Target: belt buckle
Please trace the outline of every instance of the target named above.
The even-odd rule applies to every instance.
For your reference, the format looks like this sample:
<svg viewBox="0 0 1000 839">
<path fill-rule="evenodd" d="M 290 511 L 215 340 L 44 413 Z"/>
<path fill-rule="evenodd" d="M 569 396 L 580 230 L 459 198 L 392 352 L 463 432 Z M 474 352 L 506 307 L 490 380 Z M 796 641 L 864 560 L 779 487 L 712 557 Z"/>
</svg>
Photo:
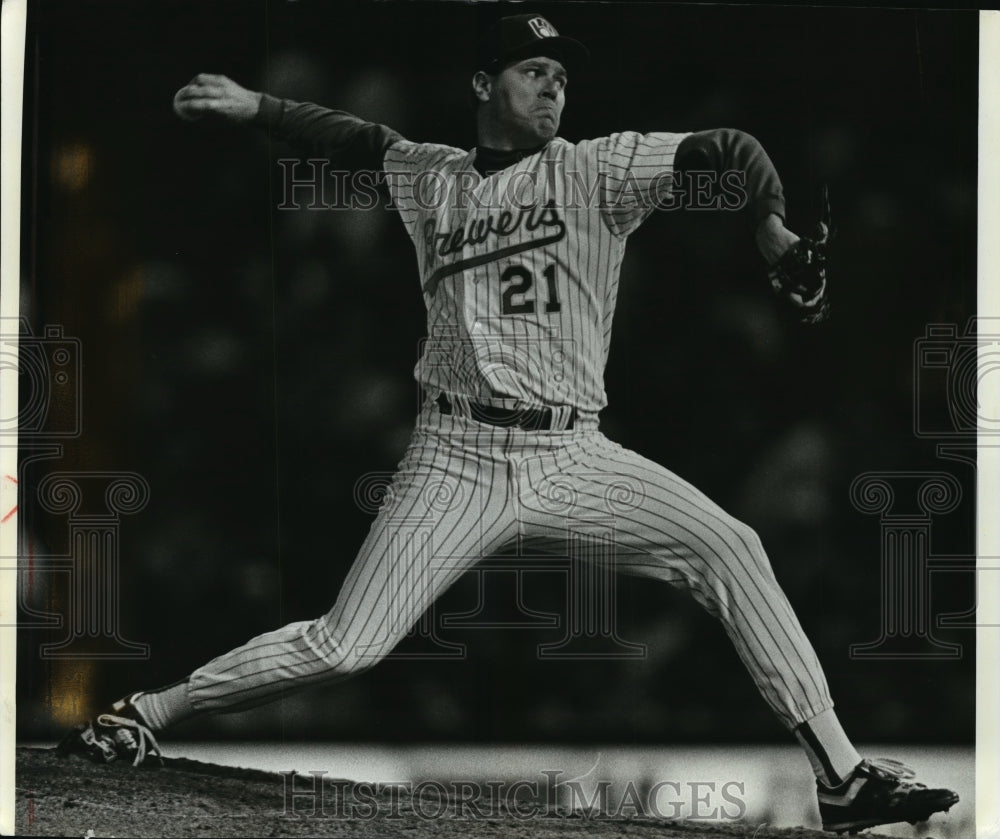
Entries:
<svg viewBox="0 0 1000 839">
<path fill-rule="evenodd" d="M 520 414 L 518 426 L 524 430 L 551 430 L 553 421 L 553 412 L 548 408 L 525 408 Z"/>
<path fill-rule="evenodd" d="M 454 411 L 453 406 L 451 401 L 445 393 L 441 391 L 438 395 L 435 401 L 439 411 L 442 415 L 451 415 Z"/>
<path fill-rule="evenodd" d="M 491 406 L 481 404 L 469 399 L 468 406 L 468 417 L 478 422 L 495 426 L 502 424 L 494 412 L 496 409 L 491 408 Z"/>
</svg>

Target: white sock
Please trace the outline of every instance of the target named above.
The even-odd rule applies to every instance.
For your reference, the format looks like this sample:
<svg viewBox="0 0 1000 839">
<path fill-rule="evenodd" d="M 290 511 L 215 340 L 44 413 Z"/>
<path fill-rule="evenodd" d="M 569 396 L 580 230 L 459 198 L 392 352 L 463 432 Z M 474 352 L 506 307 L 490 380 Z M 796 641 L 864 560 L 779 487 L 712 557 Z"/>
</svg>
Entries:
<svg viewBox="0 0 1000 839">
<path fill-rule="evenodd" d="M 837 786 L 847 779 L 862 759 L 847 737 L 835 713 L 831 708 L 795 728 L 794 733 L 805 751 L 816 776 L 821 782 L 830 787 Z"/>
<path fill-rule="evenodd" d="M 132 702 L 153 731 L 160 731 L 194 715 L 196 712 L 188 697 L 188 679 L 153 691 L 143 692 Z"/>
</svg>

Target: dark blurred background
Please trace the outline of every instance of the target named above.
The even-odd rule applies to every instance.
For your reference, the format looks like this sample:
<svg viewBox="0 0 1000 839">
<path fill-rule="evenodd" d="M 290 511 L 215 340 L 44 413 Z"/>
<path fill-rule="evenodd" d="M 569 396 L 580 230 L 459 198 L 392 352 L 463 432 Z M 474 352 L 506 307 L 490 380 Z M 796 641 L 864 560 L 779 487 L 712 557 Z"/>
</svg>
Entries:
<svg viewBox="0 0 1000 839">
<path fill-rule="evenodd" d="M 872 470 L 952 472 L 966 492 L 959 508 L 934 520 L 932 551 L 942 555 L 974 552 L 973 466 L 938 458 L 933 442 L 914 435 L 914 343 L 933 322 L 963 325 L 975 314 L 977 19 L 974 12 L 666 5 L 253 2 L 41 1 L 30 5 L 25 92 L 22 310 L 37 334 L 53 323 L 80 341 L 83 433 L 55 456 L 22 463 L 22 538 L 39 571 L 22 577 L 22 604 L 40 613 L 62 614 L 68 597 L 64 575 L 45 573 L 45 556 L 67 553 L 67 519 L 40 509 L 34 492 L 49 472 L 132 470 L 152 488 L 147 508 L 120 521 L 121 633 L 151 646 L 149 659 L 44 659 L 38 649 L 67 631 L 30 625 L 19 633 L 18 736 L 45 737 L 127 690 L 169 683 L 253 635 L 327 612 L 373 517 L 354 502 L 354 483 L 367 472 L 393 470 L 407 441 L 418 399 L 412 376 L 425 323 L 412 247 L 393 211 L 279 211 L 283 148 L 252 129 L 179 122 L 170 110 L 174 92 L 198 72 L 224 73 L 251 88 L 340 108 L 392 126 L 410 139 L 468 147 L 476 143 L 467 98 L 474 36 L 490 15 L 536 10 L 592 47 L 593 67 L 571 81 L 561 135 L 572 141 L 627 129 L 683 131 L 732 126 L 757 136 L 783 176 L 793 230 L 815 220 L 820 185 L 829 184 L 836 229 L 832 274 L 833 320 L 804 330 L 779 318 L 745 219 L 732 214 L 663 212 L 652 216 L 629 241 L 608 371 L 604 433 L 680 474 L 760 532 L 780 580 L 826 667 L 842 719 L 855 739 L 971 743 L 974 731 L 974 635 L 968 628 L 934 630 L 964 652 L 954 661 L 852 661 L 849 645 L 878 639 L 881 623 L 879 520 L 852 507 L 847 489 L 857 474 Z M 539 659 L 536 647 L 559 639 L 554 629 L 449 630 L 441 636 L 468 646 L 461 661 L 390 660 L 346 684 L 313 690 L 251 713 L 189 722 L 186 735 L 411 740 L 690 742 L 786 740 L 716 622 L 671 589 L 620 579 L 617 600 L 620 637 L 649 645 L 644 660 L 563 662 Z M 933 612 L 959 612 L 975 605 L 971 574 L 934 574 Z M 563 610 L 563 580 L 538 574 L 524 600 L 539 612 Z M 497 622 L 516 616 L 509 586 L 488 586 L 484 616 Z M 472 576 L 447 593 L 440 610 L 461 612 L 477 605 Z M 918 390 L 926 409 L 944 411 L 945 388 Z M 399 651 L 420 653 L 426 642 L 407 639 Z"/>
</svg>

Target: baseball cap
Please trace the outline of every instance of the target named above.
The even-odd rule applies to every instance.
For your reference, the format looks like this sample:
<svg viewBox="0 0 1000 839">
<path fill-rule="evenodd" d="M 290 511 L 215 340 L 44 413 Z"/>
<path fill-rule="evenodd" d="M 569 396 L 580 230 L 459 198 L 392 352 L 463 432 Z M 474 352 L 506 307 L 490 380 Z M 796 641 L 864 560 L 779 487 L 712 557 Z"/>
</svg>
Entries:
<svg viewBox="0 0 1000 839">
<path fill-rule="evenodd" d="M 577 40 L 560 35 L 553 25 L 541 15 L 532 14 L 503 17 L 491 27 L 484 38 L 480 40 L 476 54 L 477 68 L 496 74 L 512 62 L 536 55 L 544 55 L 559 60 L 570 72 L 589 62 L 590 54 L 586 47 Z"/>
</svg>

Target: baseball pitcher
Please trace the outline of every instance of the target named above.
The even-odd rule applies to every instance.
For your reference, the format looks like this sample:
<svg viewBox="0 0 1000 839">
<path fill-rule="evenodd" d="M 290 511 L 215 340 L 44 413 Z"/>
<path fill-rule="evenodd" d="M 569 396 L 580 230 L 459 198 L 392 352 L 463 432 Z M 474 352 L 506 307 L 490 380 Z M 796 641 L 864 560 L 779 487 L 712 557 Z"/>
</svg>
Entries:
<svg viewBox="0 0 1000 839">
<path fill-rule="evenodd" d="M 60 748 L 102 761 L 159 759 L 155 734 L 195 714 L 231 712 L 271 701 L 293 689 L 347 678 L 377 663 L 401 640 L 435 599 L 480 559 L 515 544 L 528 554 L 574 552 L 573 522 L 614 518 L 614 569 L 683 588 L 721 622 L 765 701 L 803 747 L 815 775 L 823 827 L 840 832 L 900 821 L 919 822 L 957 802 L 957 794 L 916 783 L 912 771 L 893 760 L 862 760 L 840 725 L 820 663 L 776 580 L 758 536 L 677 475 L 606 438 L 598 428 L 620 269 L 628 237 L 652 211 L 682 199 L 685 170 L 716 172 L 720 198 L 747 215 L 780 303 L 806 323 L 822 320 L 829 311 L 825 266 L 828 225 L 801 239 L 785 227 L 783 189 L 771 161 L 754 137 L 729 129 L 684 133 L 626 131 L 574 143 L 557 136 L 569 77 L 589 57 L 586 48 L 539 15 L 504 17 L 480 47 L 472 82 L 478 143 L 472 150 L 407 140 L 391 129 L 348 114 L 250 91 L 223 76 L 200 74 L 175 94 L 174 109 L 183 120 L 217 118 L 257 127 L 341 168 L 379 172 L 415 249 L 427 317 L 428 339 L 414 374 L 425 397 L 406 453 L 331 611 L 316 620 L 286 625 L 221 655 L 172 686 L 130 694 L 67 735 Z"/>
</svg>

